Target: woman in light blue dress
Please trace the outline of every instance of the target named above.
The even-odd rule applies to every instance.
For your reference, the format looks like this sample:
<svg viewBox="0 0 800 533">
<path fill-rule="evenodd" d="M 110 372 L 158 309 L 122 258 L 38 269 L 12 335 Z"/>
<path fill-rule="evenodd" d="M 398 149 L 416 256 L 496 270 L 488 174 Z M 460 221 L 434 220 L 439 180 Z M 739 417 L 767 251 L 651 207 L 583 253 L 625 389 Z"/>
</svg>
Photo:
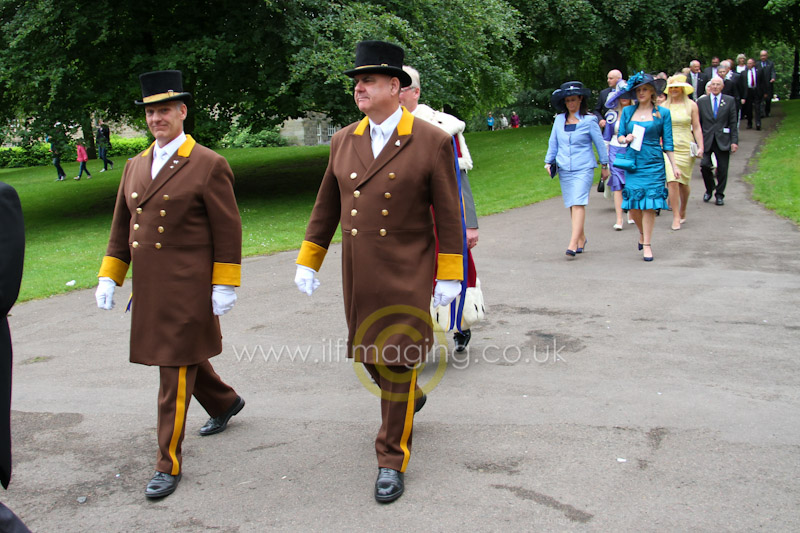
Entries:
<svg viewBox="0 0 800 533">
<path fill-rule="evenodd" d="M 681 173 L 675 162 L 673 151 L 672 122 L 669 109 L 656 105 L 656 95 L 664 89 L 667 80 L 653 78 L 653 76 L 639 72 L 628 79 L 629 90 L 626 97 L 635 98 L 635 105 L 624 107 L 620 121 L 618 142 L 629 142 L 628 154 L 632 154 L 635 160 L 635 169 L 626 169 L 626 179 L 624 191 L 622 209 L 628 209 L 640 232 L 638 249 L 643 251 L 643 261 L 653 261 L 651 239 L 657 210 L 668 208 L 664 153 L 669 161 L 676 179 L 680 179 Z M 644 130 L 643 140 L 639 151 L 634 151 L 630 145 L 634 140 L 634 126 L 641 126 Z"/>
<path fill-rule="evenodd" d="M 591 92 L 580 82 L 574 81 L 562 84 L 552 95 L 551 103 L 558 112 L 551 131 L 547 153 L 545 157 L 545 169 L 549 172 L 553 163 L 557 164 L 560 185 L 565 206 L 570 209 L 571 225 L 571 235 L 566 255 L 569 259 L 584 251 L 587 241 L 584 230 L 585 220 L 585 208 L 587 204 L 597 164 L 592 146 L 593 144 L 602 164 L 601 179 L 606 180 L 609 174 L 607 153 L 597 118 L 589 112 L 587 98 Z"/>
</svg>

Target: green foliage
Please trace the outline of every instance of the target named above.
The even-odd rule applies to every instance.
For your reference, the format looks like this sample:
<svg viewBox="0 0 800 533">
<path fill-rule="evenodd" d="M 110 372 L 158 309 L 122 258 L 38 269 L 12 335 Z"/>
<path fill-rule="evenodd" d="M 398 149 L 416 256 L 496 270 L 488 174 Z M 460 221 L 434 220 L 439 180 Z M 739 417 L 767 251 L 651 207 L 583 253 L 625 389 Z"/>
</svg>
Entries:
<svg viewBox="0 0 800 533">
<path fill-rule="evenodd" d="M 149 147 L 153 140 L 147 137 L 125 138 L 113 135 L 111 137 L 111 147 L 109 151 L 109 157 L 120 156 L 131 156 L 140 153 Z"/>
<path fill-rule="evenodd" d="M 280 134 L 279 127 L 274 127 L 265 129 L 251 134 L 251 127 L 240 128 L 236 122 L 220 142 L 220 146 L 224 148 L 247 148 L 270 147 L 277 147 L 286 146 L 287 142 Z"/>
<path fill-rule="evenodd" d="M 0 168 L 16 168 L 38 166 L 51 164 L 53 155 L 49 150 L 49 145 L 41 143 L 27 147 L 18 147 L 0 148 Z"/>
<path fill-rule="evenodd" d="M 779 214 L 800 224 L 800 169 L 797 164 L 800 154 L 800 100 L 782 102 L 780 108 L 786 115 L 774 133 L 770 135 L 757 157 L 756 171 L 745 178 L 753 185 L 753 198 Z"/>
</svg>

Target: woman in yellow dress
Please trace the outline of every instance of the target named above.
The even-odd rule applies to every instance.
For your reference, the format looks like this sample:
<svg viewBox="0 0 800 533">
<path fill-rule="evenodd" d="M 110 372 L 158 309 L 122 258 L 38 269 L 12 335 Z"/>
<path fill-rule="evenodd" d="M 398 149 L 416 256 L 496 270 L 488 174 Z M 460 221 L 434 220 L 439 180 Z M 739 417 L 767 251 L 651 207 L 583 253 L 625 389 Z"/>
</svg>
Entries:
<svg viewBox="0 0 800 533">
<path fill-rule="evenodd" d="M 668 199 L 673 215 L 672 230 L 679 230 L 686 219 L 686 209 L 690 191 L 690 184 L 693 168 L 697 157 L 701 157 L 703 153 L 703 138 L 700 124 L 697 104 L 687 96 L 693 92 L 692 86 L 686 82 L 686 75 L 678 74 L 669 78 L 667 85 L 668 97 L 663 106 L 670 110 L 672 125 L 675 163 L 680 170 L 681 177 L 676 179 L 669 164 L 666 165 L 666 178 L 669 195 Z M 691 145 L 694 141 L 697 145 L 696 156 L 692 156 Z"/>
</svg>

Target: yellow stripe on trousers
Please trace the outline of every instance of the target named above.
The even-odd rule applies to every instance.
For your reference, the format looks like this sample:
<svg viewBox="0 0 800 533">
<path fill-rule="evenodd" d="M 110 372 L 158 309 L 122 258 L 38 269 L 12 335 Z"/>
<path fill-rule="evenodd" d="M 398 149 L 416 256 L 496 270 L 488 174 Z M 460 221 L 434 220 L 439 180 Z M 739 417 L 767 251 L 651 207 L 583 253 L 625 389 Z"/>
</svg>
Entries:
<svg viewBox="0 0 800 533">
<path fill-rule="evenodd" d="M 404 458 L 401 467 L 400 472 L 405 472 L 410 456 L 410 452 L 408 448 L 408 441 L 412 432 L 415 403 L 416 375 L 416 369 L 413 369 L 409 385 L 409 390 L 408 394 L 404 427 L 400 442 L 400 446 L 404 454 Z"/>
<path fill-rule="evenodd" d="M 186 375 L 187 367 L 183 366 L 179 368 L 179 380 L 175 406 L 174 426 L 172 436 L 169 447 L 169 455 L 173 463 L 171 475 L 176 475 L 180 473 L 180 465 L 177 459 L 176 451 L 179 439 L 183 430 L 186 408 Z"/>
</svg>

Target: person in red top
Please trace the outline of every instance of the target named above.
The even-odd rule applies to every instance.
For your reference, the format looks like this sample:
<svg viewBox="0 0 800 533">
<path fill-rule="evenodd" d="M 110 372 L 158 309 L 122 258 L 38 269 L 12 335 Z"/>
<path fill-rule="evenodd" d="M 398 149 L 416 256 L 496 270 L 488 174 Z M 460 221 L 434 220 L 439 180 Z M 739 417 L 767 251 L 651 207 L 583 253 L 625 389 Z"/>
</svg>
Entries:
<svg viewBox="0 0 800 533">
<path fill-rule="evenodd" d="M 511 124 L 511 127 L 515 129 L 520 127 L 520 120 L 518 115 L 517 115 L 515 111 L 512 111 L 510 120 Z"/>
<path fill-rule="evenodd" d="M 91 175 L 87 168 L 86 163 L 88 160 L 88 156 L 82 140 L 79 140 L 77 144 L 77 160 L 80 164 L 79 175 L 74 178 L 76 180 L 80 180 L 84 171 L 85 171 L 87 175 L 87 179 L 91 179 Z"/>
</svg>

